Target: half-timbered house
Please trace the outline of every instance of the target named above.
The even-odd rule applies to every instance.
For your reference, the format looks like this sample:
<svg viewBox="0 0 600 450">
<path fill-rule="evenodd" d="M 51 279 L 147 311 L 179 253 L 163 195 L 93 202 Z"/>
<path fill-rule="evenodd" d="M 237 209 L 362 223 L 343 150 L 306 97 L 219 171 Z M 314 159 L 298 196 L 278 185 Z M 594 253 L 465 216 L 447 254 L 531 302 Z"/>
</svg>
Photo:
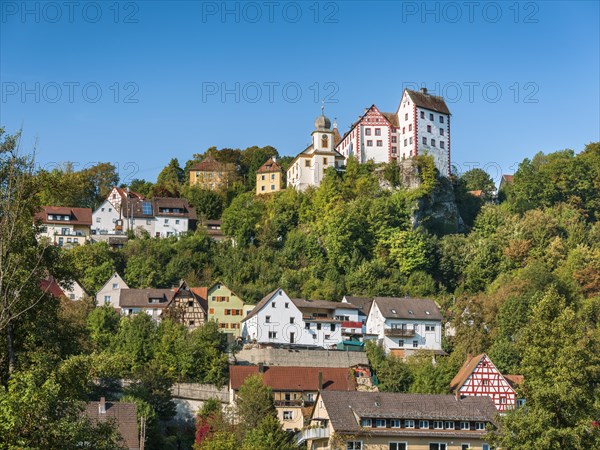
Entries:
<svg viewBox="0 0 600 450">
<path fill-rule="evenodd" d="M 189 287 L 185 281 L 182 281 L 179 286 L 175 291 L 172 298 L 167 306 L 167 313 L 170 318 L 184 325 L 190 330 L 192 330 L 204 324 L 207 320 L 207 308 L 206 299 L 197 294 L 194 290 Z"/>
<path fill-rule="evenodd" d="M 491 397 L 498 411 L 502 412 L 513 409 L 517 406 L 517 397 L 516 392 L 511 382 L 504 376 L 500 372 L 486 354 L 481 354 L 476 356 L 469 355 L 462 367 L 451 382 L 450 387 L 457 397 L 470 396 L 487 396 Z"/>
</svg>

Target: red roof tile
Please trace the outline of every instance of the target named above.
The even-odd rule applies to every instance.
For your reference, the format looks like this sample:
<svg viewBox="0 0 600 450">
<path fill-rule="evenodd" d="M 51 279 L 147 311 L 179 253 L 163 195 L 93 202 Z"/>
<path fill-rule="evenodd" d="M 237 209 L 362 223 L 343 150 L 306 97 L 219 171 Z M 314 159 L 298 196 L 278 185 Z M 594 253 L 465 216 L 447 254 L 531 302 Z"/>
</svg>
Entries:
<svg viewBox="0 0 600 450">
<path fill-rule="evenodd" d="M 62 289 L 57 282 L 53 279 L 44 279 L 39 282 L 40 287 L 44 292 L 49 294 L 56 298 L 60 298 L 66 296 Z"/>
<path fill-rule="evenodd" d="M 281 167 L 273 158 L 269 158 L 257 171 L 256 173 L 264 173 L 283 172 L 283 169 Z"/>
<path fill-rule="evenodd" d="M 275 391 L 319 391 L 319 373 L 322 373 L 323 390 L 348 391 L 352 391 L 356 390 L 356 385 L 353 373 L 350 368 L 304 367 L 293 367 L 272 366 L 268 367 L 264 367 L 263 384 L 267 385 Z M 238 390 L 241 386 L 246 378 L 252 375 L 259 374 L 259 366 L 230 366 L 229 370 L 230 376 L 230 382 L 233 389 Z"/>
</svg>

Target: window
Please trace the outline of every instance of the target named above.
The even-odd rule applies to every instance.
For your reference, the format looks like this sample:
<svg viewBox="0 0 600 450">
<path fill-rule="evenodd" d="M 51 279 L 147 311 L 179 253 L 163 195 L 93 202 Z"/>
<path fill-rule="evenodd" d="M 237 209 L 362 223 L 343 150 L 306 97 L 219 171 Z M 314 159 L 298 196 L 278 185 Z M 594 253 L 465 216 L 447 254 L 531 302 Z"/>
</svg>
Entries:
<svg viewBox="0 0 600 450">
<path fill-rule="evenodd" d="M 414 428 L 415 426 L 415 421 L 413 420 L 405 420 L 405 428 Z"/>
<path fill-rule="evenodd" d="M 188 307 L 192 307 L 194 306 L 194 302 L 193 300 L 189 300 L 188 303 Z"/>
<path fill-rule="evenodd" d="M 333 332 L 334 332 L 336 328 L 335 329 L 336 325 L 335 324 L 331 324 L 330 326 L 330 330 Z"/>
<path fill-rule="evenodd" d="M 435 329 L 436 328 L 432 325 L 425 325 L 425 331 L 434 331 Z"/>
<path fill-rule="evenodd" d="M 146 225 L 151 225 L 151 219 L 147 219 L 146 221 Z"/>
<path fill-rule="evenodd" d="M 278 332 L 269 331 L 268 335 L 269 339 L 276 339 L 277 333 Z"/>
<path fill-rule="evenodd" d="M 376 144 L 378 147 L 382 147 L 382 140 L 377 140 Z"/>
<path fill-rule="evenodd" d="M 290 317 L 289 322 L 290 320 L 290 324 L 293 324 L 295 319 L 294 317 Z"/>
<path fill-rule="evenodd" d="M 152 209 L 152 203 L 150 202 L 143 202 L 142 205 L 142 211 L 144 215 L 151 215 L 153 214 Z"/>
<path fill-rule="evenodd" d="M 489 444 L 485 443 L 483 443 L 482 446 L 482 450 L 490 450 L 490 448 Z"/>
<path fill-rule="evenodd" d="M 386 420 L 384 419 L 376 419 L 375 423 L 375 427 L 378 428 L 385 428 L 386 426 Z"/>
<path fill-rule="evenodd" d="M 166 226 L 169 222 L 169 219 L 164 219 L 164 223 Z"/>
<path fill-rule="evenodd" d="M 323 164 L 325 167 L 328 163 L 328 159 L 324 157 L 323 160 Z"/>
<path fill-rule="evenodd" d="M 284 306 L 286 309 L 289 308 L 289 304 L 287 301 L 285 304 L 284 302 Z"/>
<path fill-rule="evenodd" d="M 425 118 L 425 114 L 424 111 L 420 111 L 420 118 L 423 119 Z"/>
<path fill-rule="evenodd" d="M 324 335 L 324 339 L 327 340 L 331 339 L 330 338 L 330 336 L 331 335 L 328 334 Z"/>
<path fill-rule="evenodd" d="M 195 321 L 191 320 L 190 319 L 189 324 L 190 326 L 194 326 L 195 325 Z"/>
<path fill-rule="evenodd" d="M 97 217 L 96 220 L 97 223 L 100 223 L 101 222 L 101 218 L 99 217 Z"/>
<path fill-rule="evenodd" d="M 389 445 L 389 450 L 406 450 L 407 448 L 407 443 L 403 442 L 390 442 Z"/>
<path fill-rule="evenodd" d="M 461 450 L 470 450 L 470 444 L 466 443 L 467 444 L 463 443 L 461 445 Z"/>
<path fill-rule="evenodd" d="M 405 120 L 408 120 L 408 113 L 406 113 L 405 116 Z"/>
<path fill-rule="evenodd" d="M 361 422 L 361 426 L 364 427 L 370 427 L 372 426 L 372 422 L 371 419 L 362 419 Z"/>
<path fill-rule="evenodd" d="M 431 133 L 431 125 L 427 125 L 427 132 Z"/>
<path fill-rule="evenodd" d="M 271 316 L 266 316 L 265 319 L 265 323 L 271 323 L 270 318 L 271 320 Z"/>
<path fill-rule="evenodd" d="M 412 131 L 412 124 L 409 124 L 409 131 Z"/>
<path fill-rule="evenodd" d="M 283 420 L 292 420 L 293 416 L 293 412 L 291 411 L 283 411 Z"/>
<path fill-rule="evenodd" d="M 274 302 L 272 302 L 271 306 L 272 304 L 272 308 L 275 308 L 276 307 L 276 303 Z"/>
<path fill-rule="evenodd" d="M 370 140 L 367 140 L 367 144 L 365 144 L 369 147 L 370 147 L 374 144 L 371 143 L 374 141 Z"/>
<path fill-rule="evenodd" d="M 442 128 L 440 128 L 440 135 L 443 136 L 444 136 L 444 129 Z"/>
<path fill-rule="evenodd" d="M 275 190 L 275 185 L 271 185 L 271 190 Z"/>
<path fill-rule="evenodd" d="M 482 382 L 483 386 L 488 386 L 489 382 L 489 380 L 487 379 L 483 379 Z"/>
<path fill-rule="evenodd" d="M 422 143 L 425 145 L 427 145 L 427 138 L 425 137 L 422 138 Z"/>
<path fill-rule="evenodd" d="M 214 308 L 210 308 L 209 310 L 209 314 L 213 315 L 214 313 Z"/>
<path fill-rule="evenodd" d="M 365 135 L 370 136 L 371 134 L 371 129 L 369 128 L 365 128 Z"/>
<path fill-rule="evenodd" d="M 112 285 L 112 289 L 117 289 L 119 288 L 119 284 L 117 283 L 113 283 Z"/>
<path fill-rule="evenodd" d="M 501 396 L 500 399 L 500 404 L 506 404 L 507 402 L 507 400 L 505 396 Z"/>
<path fill-rule="evenodd" d="M 432 122 L 434 120 L 434 116 L 433 113 L 431 113 L 429 114 L 429 118 Z"/>
<path fill-rule="evenodd" d="M 109 295 L 105 295 L 104 298 L 104 303 L 106 304 L 110 303 L 111 300 L 111 296 Z"/>
<path fill-rule="evenodd" d="M 454 430 L 455 426 L 455 423 L 452 421 L 446 421 L 445 424 L 445 428 L 449 430 Z"/>
<path fill-rule="evenodd" d="M 447 444 L 445 443 L 430 443 L 429 446 L 429 450 L 447 450 Z"/>
<path fill-rule="evenodd" d="M 265 180 L 265 175 L 261 175 L 261 180 L 265 181 L 263 180 Z"/>
<path fill-rule="evenodd" d="M 443 421 L 434 421 L 433 424 L 433 428 L 436 429 L 442 429 L 444 428 L 444 424 Z"/>
<path fill-rule="evenodd" d="M 265 186 L 261 186 L 261 191 L 265 191 L 266 190 Z"/>
<path fill-rule="evenodd" d="M 321 330 L 321 323 L 317 323 L 316 325 L 316 329 L 319 330 Z"/>
<path fill-rule="evenodd" d="M 413 144 L 413 137 L 410 137 L 409 140 L 409 144 Z"/>
<path fill-rule="evenodd" d="M 431 146 L 434 147 L 436 146 L 436 142 L 435 139 L 431 139 Z"/>
<path fill-rule="evenodd" d="M 224 315 L 231 315 L 231 310 L 229 309 L 225 309 L 224 311 Z"/>
<path fill-rule="evenodd" d="M 439 122 L 442 123 L 444 123 L 444 117 L 442 116 L 439 117 Z"/>
<path fill-rule="evenodd" d="M 417 348 L 418 346 L 418 342 L 417 340 L 413 340 L 413 348 Z"/>
<path fill-rule="evenodd" d="M 176 225 L 180 224 L 180 220 L 178 219 L 176 219 L 175 222 L 175 224 L 178 224 Z"/>
<path fill-rule="evenodd" d="M 445 148 L 445 144 L 444 141 L 440 141 L 440 146 L 443 150 Z"/>
<path fill-rule="evenodd" d="M 397 138 L 396 136 L 392 136 L 392 143 L 396 143 L 397 142 Z"/>
<path fill-rule="evenodd" d="M 310 323 L 305 323 L 305 329 L 308 329 L 308 331 L 311 327 Z"/>
<path fill-rule="evenodd" d="M 393 428 L 399 428 L 401 427 L 401 423 L 400 420 L 396 419 L 392 419 L 391 421 L 390 419 L 390 427 Z"/>
<path fill-rule="evenodd" d="M 391 148 L 391 152 L 395 154 L 396 152 L 397 154 L 397 148 L 396 146 L 392 146 Z"/>
<path fill-rule="evenodd" d="M 404 145 L 406 148 L 407 144 L 407 139 L 404 139 Z"/>
<path fill-rule="evenodd" d="M 308 159 L 306 159 L 305 162 L 305 167 L 311 167 L 311 161 Z"/>
<path fill-rule="evenodd" d="M 362 445 L 362 441 L 348 441 L 346 445 L 346 450 L 361 450 L 363 449 Z"/>
<path fill-rule="evenodd" d="M 101 211 L 104 212 L 105 210 L 105 208 L 101 208 Z"/>
<path fill-rule="evenodd" d="M 424 429 L 428 429 L 429 427 L 429 421 L 427 420 L 420 420 L 419 423 L 419 428 Z"/>
<path fill-rule="evenodd" d="M 485 430 L 485 423 L 483 422 L 476 422 L 476 426 L 475 429 L 479 431 L 484 430 Z"/>
<path fill-rule="evenodd" d="M 375 136 L 381 136 L 381 129 L 379 128 L 375 128 Z"/>
<path fill-rule="evenodd" d="M 460 429 L 463 430 L 470 430 L 470 423 L 465 421 L 461 421 L 460 424 Z"/>
<path fill-rule="evenodd" d="M 403 127 L 402 130 L 402 134 L 405 134 L 405 127 Z"/>
</svg>

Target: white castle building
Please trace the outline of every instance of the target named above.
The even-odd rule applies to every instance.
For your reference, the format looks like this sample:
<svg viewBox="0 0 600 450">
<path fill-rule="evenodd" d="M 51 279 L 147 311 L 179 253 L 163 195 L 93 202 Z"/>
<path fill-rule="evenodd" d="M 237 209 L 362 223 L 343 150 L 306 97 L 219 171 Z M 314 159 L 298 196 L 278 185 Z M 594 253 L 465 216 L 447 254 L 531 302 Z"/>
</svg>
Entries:
<svg viewBox="0 0 600 450">
<path fill-rule="evenodd" d="M 342 137 L 335 149 L 346 159 L 351 156 L 356 157 L 359 162 L 364 163 L 370 160 L 376 163 L 387 163 L 400 159 L 405 159 L 424 154 L 433 156 L 436 167 L 442 176 L 448 176 L 450 172 L 450 112 L 443 98 L 428 94 L 427 89 L 423 88 L 419 91 L 404 90 L 399 106 L 395 113 L 382 112 L 374 105 L 367 109 Z"/>
</svg>

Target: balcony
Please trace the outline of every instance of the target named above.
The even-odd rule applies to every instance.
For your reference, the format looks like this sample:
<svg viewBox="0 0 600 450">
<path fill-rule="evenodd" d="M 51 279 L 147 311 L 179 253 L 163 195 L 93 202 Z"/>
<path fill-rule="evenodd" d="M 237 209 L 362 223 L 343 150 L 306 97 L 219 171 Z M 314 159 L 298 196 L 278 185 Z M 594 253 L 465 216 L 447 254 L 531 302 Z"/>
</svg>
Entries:
<svg viewBox="0 0 600 450">
<path fill-rule="evenodd" d="M 302 431 L 296 435 L 296 443 L 301 444 L 309 440 L 328 439 L 330 435 L 329 428 L 309 428 Z"/>
<path fill-rule="evenodd" d="M 416 332 L 414 329 L 393 328 L 389 328 L 384 330 L 384 335 L 390 337 L 411 337 L 415 336 Z"/>
<path fill-rule="evenodd" d="M 299 407 L 303 406 L 303 400 L 301 399 L 298 399 L 294 400 L 274 400 L 274 403 L 276 407 Z"/>
</svg>

